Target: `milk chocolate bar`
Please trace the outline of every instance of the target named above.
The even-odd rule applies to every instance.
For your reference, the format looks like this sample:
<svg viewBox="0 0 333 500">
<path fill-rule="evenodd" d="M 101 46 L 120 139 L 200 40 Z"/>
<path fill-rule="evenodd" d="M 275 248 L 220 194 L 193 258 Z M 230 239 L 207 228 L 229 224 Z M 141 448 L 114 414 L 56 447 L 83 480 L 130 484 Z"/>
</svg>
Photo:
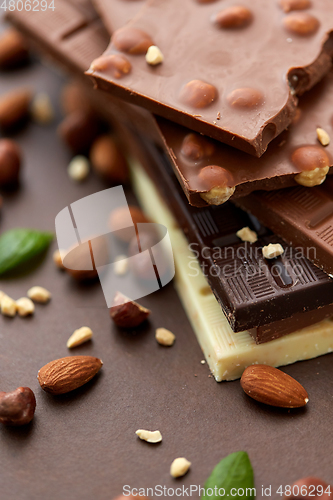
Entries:
<svg viewBox="0 0 333 500">
<path fill-rule="evenodd" d="M 193 0 L 183 0 L 180 7 L 179 0 L 152 0 L 146 4 L 135 18 L 113 34 L 110 46 L 102 57 L 93 62 L 88 73 L 100 88 L 108 90 L 115 95 L 211 137 L 256 156 L 261 156 L 270 142 L 290 124 L 295 114 L 297 103 L 296 95 L 308 90 L 328 72 L 332 65 L 333 41 L 331 34 L 333 27 L 333 3 L 329 0 L 318 0 L 310 4 L 302 11 L 285 13 L 277 1 L 257 0 L 247 0 L 242 7 L 234 6 L 231 1 L 197 2 Z M 145 54 L 151 45 L 158 46 L 164 57 L 163 62 L 155 65 L 147 64 Z"/>
<path fill-rule="evenodd" d="M 93 0 L 93 3 L 103 22 L 109 33 L 112 34 L 116 30 L 122 27 L 136 16 L 144 4 L 146 0 L 111 0 L 113 1 L 105 0 Z"/>
<path fill-rule="evenodd" d="M 329 177 L 323 185 L 312 188 L 299 187 L 276 191 L 269 193 L 259 191 L 248 196 L 237 200 L 237 204 L 246 210 L 258 216 L 260 220 L 287 241 L 300 248 L 314 264 L 329 274 L 333 275 L 333 178 Z"/>
</svg>

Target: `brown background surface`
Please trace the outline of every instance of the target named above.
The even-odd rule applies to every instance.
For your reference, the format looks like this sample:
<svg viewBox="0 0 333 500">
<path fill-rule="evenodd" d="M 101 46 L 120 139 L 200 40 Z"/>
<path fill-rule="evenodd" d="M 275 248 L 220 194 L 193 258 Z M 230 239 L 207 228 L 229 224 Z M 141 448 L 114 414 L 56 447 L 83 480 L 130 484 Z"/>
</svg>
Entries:
<svg viewBox="0 0 333 500">
<path fill-rule="evenodd" d="M 201 365 L 202 353 L 172 285 L 141 301 L 153 311 L 149 324 L 134 335 L 119 331 L 111 324 L 99 283 L 89 287 L 78 286 L 67 276 L 56 270 L 51 257 L 55 244 L 40 267 L 28 275 L 14 279 L 0 280 L 0 288 L 16 299 L 25 295 L 28 288 L 36 284 L 44 286 L 52 292 L 53 298 L 49 305 L 36 307 L 35 317 L 28 319 L 0 317 L 0 390 L 8 391 L 21 385 L 31 387 L 37 398 L 37 410 L 32 424 L 24 428 L 0 428 L 0 498 L 17 499 L 70 500 L 108 499 L 122 492 L 123 484 L 139 487 L 202 485 L 217 462 L 231 452 L 244 450 L 249 453 L 254 469 L 259 499 L 261 495 L 261 485 L 272 486 L 272 497 L 277 498 L 276 489 L 306 475 L 319 475 L 329 482 L 333 481 L 332 465 L 333 443 L 331 438 L 333 418 L 332 355 L 288 367 L 284 370 L 299 380 L 309 392 L 310 401 L 306 410 L 290 411 L 273 409 L 256 403 L 243 394 L 238 381 L 218 384 L 209 375 L 207 365 Z M 0 223 L 0 232 L 17 226 L 53 230 L 55 215 L 70 203 L 106 186 L 93 175 L 81 186 L 69 181 L 66 170 L 70 155 L 55 134 L 56 123 L 48 128 L 31 124 L 16 136 L 24 152 L 25 161 L 21 190 L 6 197 Z M 102 371 L 91 383 L 71 394 L 53 398 L 41 390 L 36 377 L 38 370 L 48 361 L 71 354 L 93 355 L 103 358 L 104 364 Z M 35 89 L 48 91 L 56 107 L 62 82 L 55 71 L 36 63 L 27 68 L 0 75 L 0 92 L 22 85 L 31 85 Z M 91 326 L 95 340 L 69 352 L 65 343 L 73 331 L 83 325 Z M 169 476 L 170 463 L 178 456 L 186 456 L 192 463 L 191 471 L 178 481 Z M 154 338 L 154 329 L 160 326 L 171 329 L 177 336 L 176 344 L 169 349 L 158 346 Z M 160 429 L 164 442 L 156 446 L 142 442 L 134 435 L 137 428 Z"/>
</svg>

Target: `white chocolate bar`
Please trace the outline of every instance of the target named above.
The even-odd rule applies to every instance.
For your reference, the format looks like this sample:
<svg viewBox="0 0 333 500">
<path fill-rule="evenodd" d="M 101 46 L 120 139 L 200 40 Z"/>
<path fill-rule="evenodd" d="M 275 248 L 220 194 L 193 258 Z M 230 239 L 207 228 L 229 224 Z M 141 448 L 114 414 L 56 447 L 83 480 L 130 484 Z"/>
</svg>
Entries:
<svg viewBox="0 0 333 500">
<path fill-rule="evenodd" d="M 232 380 L 239 378 L 246 367 L 252 364 L 265 364 L 276 367 L 285 365 L 333 352 L 333 320 L 325 320 L 319 323 L 272 341 L 258 345 L 247 331 L 234 333 L 209 287 L 197 261 L 189 247 L 183 232 L 178 226 L 173 216 L 159 195 L 151 180 L 137 161 L 131 161 L 132 167 L 132 177 L 134 190 L 144 210 L 151 219 L 166 226 L 168 229 L 172 244 L 176 269 L 175 284 L 177 291 L 212 373 L 217 381 Z"/>
</svg>

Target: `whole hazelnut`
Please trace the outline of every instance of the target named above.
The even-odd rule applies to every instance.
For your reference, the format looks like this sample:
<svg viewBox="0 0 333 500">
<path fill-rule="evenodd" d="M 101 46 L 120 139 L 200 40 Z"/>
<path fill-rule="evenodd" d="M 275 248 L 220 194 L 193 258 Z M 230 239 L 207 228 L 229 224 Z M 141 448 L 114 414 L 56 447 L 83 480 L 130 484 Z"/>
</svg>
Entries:
<svg viewBox="0 0 333 500">
<path fill-rule="evenodd" d="M 0 127 L 5 130 L 9 130 L 22 124 L 28 116 L 29 110 L 32 94 L 30 90 L 25 88 L 19 88 L 1 95 L 0 100 Z"/>
<path fill-rule="evenodd" d="M 62 109 L 64 114 L 67 115 L 72 113 L 76 111 L 83 111 L 89 114 L 93 112 L 90 101 L 86 92 L 82 85 L 75 82 L 71 82 L 63 87 L 60 100 Z"/>
<path fill-rule="evenodd" d="M 150 228 L 139 232 L 139 238 L 135 237 L 130 241 L 128 252 L 130 257 L 136 256 L 136 258 L 130 260 L 131 270 L 135 276 L 141 280 L 148 282 L 156 282 L 157 279 L 151 256 L 149 250 L 159 242 L 159 235 L 152 225 Z M 160 246 L 155 248 L 155 252 L 158 252 L 159 271 L 159 277 L 161 278 L 166 274 L 167 268 L 167 259 L 163 255 L 163 250 Z M 138 252 L 138 242 L 140 245 L 140 252 Z"/>
<path fill-rule="evenodd" d="M 11 28 L 4 32 L 0 38 L 0 68 L 7 69 L 16 67 L 21 65 L 27 62 L 29 58 L 28 46 L 26 41 L 22 35 L 16 30 Z"/>
<path fill-rule="evenodd" d="M 125 158 L 118 146 L 110 135 L 102 135 L 96 139 L 92 145 L 90 152 L 90 159 L 93 169 L 102 177 L 106 180 L 112 183 L 127 183 L 129 176 L 129 169 Z"/>
<path fill-rule="evenodd" d="M 108 55 L 103 55 L 92 62 L 90 69 L 97 72 L 105 72 L 109 74 L 113 78 L 119 79 L 125 76 L 131 72 L 132 66 L 126 57 L 120 54 L 112 54 Z"/>
<path fill-rule="evenodd" d="M 58 128 L 58 133 L 62 139 L 72 151 L 76 154 L 84 153 L 88 152 L 90 147 L 100 132 L 100 124 L 94 116 L 85 111 L 78 110 L 73 112 L 65 117 Z"/>
<path fill-rule="evenodd" d="M 13 185 L 15 185 L 18 181 L 21 163 L 21 153 L 18 145 L 14 141 L 7 139 L 0 139 L 0 187 L 7 187 Z"/>
<path fill-rule="evenodd" d="M 116 325 L 120 327 L 129 329 L 138 327 L 140 325 L 147 319 L 151 312 L 150 310 L 133 301 L 119 292 L 118 291 L 113 301 L 113 305 L 110 309 L 110 316 Z"/>
<path fill-rule="evenodd" d="M 129 225 L 131 221 L 129 219 L 129 212 L 131 218 L 134 225 L 141 223 L 150 223 L 151 221 L 143 212 L 140 208 L 132 205 L 117 208 L 111 212 L 109 220 L 109 226 L 111 231 L 117 231 L 116 235 L 118 239 L 126 243 L 130 242 L 135 234 L 135 229 L 133 225 Z"/>
<path fill-rule="evenodd" d="M 33 391 L 27 387 L 20 387 L 11 392 L 0 392 L 0 422 L 3 424 L 17 426 L 28 424 L 33 418 L 36 406 L 36 400 Z"/>
</svg>

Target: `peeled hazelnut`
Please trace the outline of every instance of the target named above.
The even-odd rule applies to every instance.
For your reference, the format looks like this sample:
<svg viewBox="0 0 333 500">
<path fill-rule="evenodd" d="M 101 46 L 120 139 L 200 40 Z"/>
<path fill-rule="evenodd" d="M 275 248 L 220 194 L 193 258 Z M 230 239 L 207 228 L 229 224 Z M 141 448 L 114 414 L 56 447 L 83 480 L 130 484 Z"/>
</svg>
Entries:
<svg viewBox="0 0 333 500">
<path fill-rule="evenodd" d="M 199 80 L 192 80 L 185 85 L 182 89 L 180 94 L 180 98 L 183 102 L 189 106 L 200 109 L 209 106 L 217 97 L 218 93 L 216 88 L 212 85 L 206 82 Z"/>
<path fill-rule="evenodd" d="M 164 328 L 157 328 L 155 334 L 155 338 L 160 345 L 166 346 L 168 347 L 173 345 L 175 341 L 176 337 L 172 332 Z"/>
<path fill-rule="evenodd" d="M 184 476 L 188 471 L 191 465 L 191 461 L 190 463 L 186 458 L 182 457 L 178 458 L 176 458 L 172 463 L 170 468 L 170 472 L 171 476 L 175 478 Z"/>
<path fill-rule="evenodd" d="M 215 165 L 207 166 L 201 169 L 199 173 L 199 178 L 202 182 L 203 188 L 208 191 L 200 193 L 201 198 L 209 204 L 212 205 L 219 205 L 224 203 L 235 193 L 235 188 L 233 185 L 233 180 L 230 172 L 223 168 Z"/>
<path fill-rule="evenodd" d="M 41 92 L 36 95 L 33 100 L 31 104 L 30 112 L 32 117 L 35 122 L 44 125 L 48 124 L 52 122 L 54 118 L 54 112 L 52 104 L 49 96 L 47 93 Z"/>
<path fill-rule="evenodd" d="M 71 179 L 77 182 L 81 182 L 85 180 L 88 176 L 90 171 L 90 164 L 88 160 L 85 156 L 81 155 L 76 155 L 69 163 L 67 171 L 70 178 Z"/>
<path fill-rule="evenodd" d="M 27 387 L 20 387 L 11 392 L 0 392 L 0 422 L 3 424 L 17 426 L 28 424 L 33 418 L 36 406 L 36 400 L 33 391 Z"/>
<path fill-rule="evenodd" d="M 329 166 L 321 168 L 317 168 L 311 171 L 305 171 L 298 174 L 294 178 L 297 183 L 305 187 L 312 187 L 320 185 L 326 180 L 326 175 L 327 175 L 329 171 Z"/>
<path fill-rule="evenodd" d="M 48 303 L 51 298 L 51 293 L 46 289 L 40 286 L 34 286 L 28 290 L 27 295 L 29 298 L 38 303 Z"/>
<path fill-rule="evenodd" d="M 18 182 L 21 163 L 21 153 L 18 145 L 13 141 L 9 139 L 0 139 L 0 187 L 3 187 L 13 185 Z"/>
<path fill-rule="evenodd" d="M 111 136 L 107 135 L 102 135 L 96 139 L 92 145 L 90 152 L 90 159 L 94 170 L 106 180 L 112 183 L 127 183 L 129 176 L 129 169 L 125 158 L 120 149 Z"/>
<path fill-rule="evenodd" d="M 141 209 L 132 205 L 128 206 L 120 207 L 112 211 L 110 215 L 109 222 L 109 226 L 111 231 L 117 231 L 117 238 L 124 242 L 128 243 L 132 240 L 135 230 L 134 226 L 125 227 L 130 224 L 128 210 L 134 225 L 141 223 L 148 223 L 152 221 L 146 217 L 146 216 Z M 123 226 L 125 229 L 122 229 Z"/>
<path fill-rule="evenodd" d="M 1 303 L 1 313 L 6 316 L 10 317 L 14 317 L 16 316 L 17 308 L 16 302 L 10 297 L 6 295 L 5 294 L 2 298 Z"/>
<path fill-rule="evenodd" d="M 295 481 L 291 487 L 291 495 L 285 496 L 284 495 L 284 499 L 297 500 L 309 500 L 313 499 L 330 500 L 330 495 L 327 489 L 330 485 L 321 479 L 314 477 L 309 476 Z"/>
<path fill-rule="evenodd" d="M 194 161 L 199 161 L 212 155 L 214 151 L 214 145 L 207 139 L 203 137 L 199 134 L 191 132 L 184 137 L 181 149 L 181 152 L 185 157 Z"/>
<path fill-rule="evenodd" d="M 55 250 L 53 254 L 53 260 L 56 266 L 60 269 L 64 270 L 65 268 L 62 262 L 61 250 Z"/>
<path fill-rule="evenodd" d="M 255 243 L 258 239 L 257 233 L 254 231 L 253 231 L 248 227 L 243 227 L 243 228 L 236 232 L 237 237 L 239 237 L 242 241 L 246 242 Z"/>
<path fill-rule="evenodd" d="M 137 303 L 128 298 L 119 292 L 118 291 L 113 301 L 113 305 L 110 309 L 110 316 L 116 325 L 120 327 L 129 329 L 138 327 L 140 325 L 147 319 L 151 312 L 150 310 L 145 308 Z"/>
<path fill-rule="evenodd" d="M 233 91 L 228 95 L 227 99 L 230 105 L 236 108 L 246 109 L 247 108 L 249 109 L 258 106 L 262 101 L 263 97 L 262 93 L 258 90 L 253 88 L 238 88 Z"/>
<path fill-rule="evenodd" d="M 31 315 L 34 313 L 35 309 L 34 302 L 33 304 L 32 300 L 26 297 L 22 297 L 16 301 L 17 313 L 18 311 L 19 316 L 23 317 Z"/>
<path fill-rule="evenodd" d="M 22 65 L 28 61 L 29 57 L 28 49 L 26 40 L 23 37 L 17 30 L 10 28 L 4 32 L 0 38 L 0 68 L 7 69 Z"/>
<path fill-rule="evenodd" d="M 114 78 L 119 79 L 127 75 L 131 70 L 132 66 L 128 59 L 122 55 L 118 54 L 112 54 L 110 55 L 104 55 L 98 58 L 92 63 L 90 67 L 92 71 L 101 72 L 106 72 L 110 74 Z"/>
<path fill-rule="evenodd" d="M 315 33 L 318 29 L 320 24 L 317 18 L 307 13 L 301 12 L 296 12 L 291 14 L 290 14 L 284 18 L 283 22 L 286 29 L 291 32 L 297 35 L 304 36 L 309 36 Z"/>
<path fill-rule="evenodd" d="M 288 13 L 288 12 L 296 10 L 303 10 L 307 9 L 311 7 L 311 1 L 309 0 L 280 0 L 280 4 L 283 10 Z"/>
<path fill-rule="evenodd" d="M 282 255 L 284 252 L 282 245 L 278 243 L 279 244 L 271 244 L 267 245 L 262 248 L 262 252 L 265 259 L 272 259 Z"/>
<path fill-rule="evenodd" d="M 139 29 L 132 27 L 128 27 L 126 26 L 115 31 L 111 39 L 116 48 L 120 51 L 131 54 L 145 54 L 150 46 L 155 44 L 154 43 L 150 36 L 145 32 Z"/>
<path fill-rule="evenodd" d="M 24 119 L 28 116 L 29 110 L 32 94 L 30 90 L 26 89 L 16 89 L 0 96 L 0 127 L 5 130 L 13 128 L 18 125 L 22 123 Z"/>
<path fill-rule="evenodd" d="M 245 7 L 241 6 L 231 6 L 221 11 L 217 14 L 215 18 L 215 22 L 222 28 L 226 29 L 243 28 L 247 26 L 252 22 L 253 16 L 251 11 Z"/>
<path fill-rule="evenodd" d="M 164 58 L 164 57 L 161 51 L 157 46 L 153 45 L 151 45 L 148 49 L 148 50 L 145 57 L 147 63 L 153 66 L 157 65 L 163 62 Z"/>
<path fill-rule="evenodd" d="M 88 152 L 91 145 L 98 135 L 100 130 L 100 125 L 96 119 L 90 114 L 84 111 L 76 111 L 68 115 L 67 115 L 58 128 L 58 133 L 62 139 L 72 151 L 77 154 Z"/>
</svg>

